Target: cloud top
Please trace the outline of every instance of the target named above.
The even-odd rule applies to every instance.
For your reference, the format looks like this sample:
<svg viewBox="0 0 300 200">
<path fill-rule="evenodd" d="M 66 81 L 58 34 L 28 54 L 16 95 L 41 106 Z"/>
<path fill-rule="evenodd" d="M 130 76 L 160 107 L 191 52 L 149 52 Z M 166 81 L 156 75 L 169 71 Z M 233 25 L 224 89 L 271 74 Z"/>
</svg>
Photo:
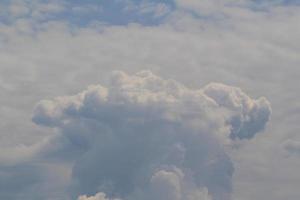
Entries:
<svg viewBox="0 0 300 200">
<path fill-rule="evenodd" d="M 230 134 L 231 138 L 248 139 L 254 137 L 256 133 L 262 130 L 269 119 L 271 111 L 270 104 L 267 99 L 263 97 L 256 100 L 249 97 L 238 88 L 229 86 L 219 83 L 212 83 L 206 86 L 202 89 L 190 89 L 179 83 L 173 80 L 164 80 L 148 71 L 142 71 L 132 76 L 120 71 L 116 71 L 111 76 L 109 86 L 93 85 L 86 90 L 74 96 L 60 97 L 53 100 L 46 100 L 42 101 L 37 105 L 33 119 L 37 124 L 48 126 L 61 126 L 77 118 L 93 118 L 106 123 L 114 123 L 118 121 L 137 121 L 149 122 L 153 120 L 159 120 L 171 122 L 185 122 L 196 123 L 204 125 L 203 120 L 208 125 L 214 124 L 215 128 L 226 127 L 230 129 Z M 229 133 L 224 130 L 224 134 Z"/>
</svg>

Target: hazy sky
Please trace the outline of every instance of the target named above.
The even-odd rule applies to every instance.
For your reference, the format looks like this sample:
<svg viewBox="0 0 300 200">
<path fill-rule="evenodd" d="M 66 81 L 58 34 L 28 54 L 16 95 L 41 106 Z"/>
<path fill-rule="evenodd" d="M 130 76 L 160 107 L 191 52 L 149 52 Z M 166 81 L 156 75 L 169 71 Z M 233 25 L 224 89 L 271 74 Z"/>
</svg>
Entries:
<svg viewBox="0 0 300 200">
<path fill-rule="evenodd" d="M 1 0 L 0 6 L 0 199 L 13 200 L 181 200 L 300 200 L 300 137 L 299 133 L 300 105 L 299 83 L 300 71 L 300 4 L 298 0 L 118 0 Z"/>
</svg>

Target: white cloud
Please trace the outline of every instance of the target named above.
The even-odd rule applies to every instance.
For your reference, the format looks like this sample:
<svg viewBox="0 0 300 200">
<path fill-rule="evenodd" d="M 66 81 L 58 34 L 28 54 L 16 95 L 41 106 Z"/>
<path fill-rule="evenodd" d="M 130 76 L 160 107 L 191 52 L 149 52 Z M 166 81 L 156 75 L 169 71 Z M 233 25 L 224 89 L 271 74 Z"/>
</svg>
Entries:
<svg viewBox="0 0 300 200">
<path fill-rule="evenodd" d="M 192 185 L 187 181 L 189 180 L 185 180 L 184 174 L 178 169 L 174 168 L 176 169 L 170 170 L 172 171 L 161 170 L 157 172 L 151 177 L 150 194 L 146 194 L 149 196 L 149 200 L 151 199 L 164 200 L 197 200 L 195 199 L 202 200 L 211 200 L 211 198 L 208 194 L 207 188 L 203 189 L 195 188 L 196 187 Z"/>
<path fill-rule="evenodd" d="M 236 137 L 241 139 L 246 138 L 251 138 L 259 131 L 263 129 L 266 123 L 269 119 L 270 113 L 271 111 L 269 102 L 265 98 L 261 98 L 255 101 L 252 100 L 246 95 L 238 88 L 227 87 L 227 86 L 220 84 L 212 84 L 205 87 L 204 93 L 216 101 L 220 106 L 224 106 L 229 108 L 235 112 L 238 110 L 239 114 L 233 114 L 230 120 L 231 125 L 231 137 L 236 139 Z"/>
<path fill-rule="evenodd" d="M 208 193 L 207 189 L 196 189 L 190 185 L 186 185 L 183 174 L 180 170 L 175 168 L 169 171 L 163 170 L 158 171 L 151 177 L 150 182 L 149 188 L 145 191 L 145 190 L 137 194 L 133 197 L 128 198 L 131 199 L 141 199 L 154 200 L 152 199 L 161 200 L 212 200 Z M 120 200 L 122 199 L 111 198 L 107 198 L 107 194 L 100 192 L 93 196 L 81 195 L 78 198 L 78 200 Z"/>
<path fill-rule="evenodd" d="M 94 196 L 91 196 L 89 197 L 85 195 L 82 195 L 78 197 L 78 200 L 118 200 L 116 199 L 109 199 L 105 197 L 107 196 L 103 193 L 98 193 Z"/>
<path fill-rule="evenodd" d="M 151 198 L 153 199 L 164 200 L 162 199 L 169 200 L 179 200 L 183 198 L 182 196 L 181 185 L 181 180 L 183 175 L 181 171 L 177 172 L 171 172 L 163 170 L 156 172 L 151 178 L 150 185 L 151 183 L 151 192 L 153 197 Z"/>
<path fill-rule="evenodd" d="M 61 148 L 47 150 L 51 144 L 43 150 L 45 155 L 55 155 L 62 160 L 73 158 L 75 162 L 73 169 L 74 193 L 84 194 L 94 192 L 98 192 L 98 188 L 102 188 L 104 192 L 126 199 L 179 199 L 197 199 L 199 195 L 203 195 L 203 199 L 209 198 L 202 188 L 207 188 L 210 195 L 217 199 L 229 199 L 231 191 L 233 167 L 231 161 L 224 151 L 223 145 L 236 138 L 243 139 L 250 139 L 259 131 L 263 129 L 269 118 L 270 112 L 270 106 L 266 99 L 253 100 L 239 89 L 221 84 L 210 84 L 202 89 L 190 89 L 173 80 L 165 80 L 153 74 L 149 71 L 143 71 L 131 76 L 119 71 L 112 74 L 107 86 L 95 85 L 76 95 L 72 96 L 59 97 L 53 100 L 41 101 L 36 107 L 33 118 L 34 123 L 46 126 L 59 128 L 61 132 L 54 141 L 63 141 Z"/>
<path fill-rule="evenodd" d="M 123 72 L 115 72 L 110 81 L 111 85 L 106 88 L 100 85 L 96 86 L 92 86 L 87 90 L 75 96 L 69 97 L 60 97 L 53 101 L 46 100 L 41 102 L 36 108 L 33 120 L 37 123 L 42 125 L 63 127 L 65 124 L 70 122 L 70 116 L 81 116 L 95 118 L 102 120 L 114 120 L 118 121 L 124 118 L 135 120 L 139 117 L 144 117 L 144 113 L 147 112 L 150 119 L 154 119 L 158 117 L 162 120 L 179 123 L 191 120 L 190 124 L 195 122 L 194 126 L 199 126 L 201 122 L 203 126 L 210 125 L 215 126 L 219 129 L 228 125 L 230 130 L 230 137 L 234 138 L 237 137 L 241 139 L 248 138 L 252 138 L 258 131 L 262 130 L 269 119 L 271 110 L 269 102 L 264 98 L 253 100 L 250 98 L 238 88 L 228 86 L 216 83 L 207 85 L 203 90 L 191 90 L 176 82 L 171 80 L 166 81 L 148 71 L 144 71 L 133 76 L 129 76 Z M 214 116 L 213 112 L 218 112 L 219 117 Z M 116 112 L 119 107 L 124 113 Z M 225 123 L 220 125 L 215 123 Z M 206 121 L 200 122 L 204 119 Z"/>
</svg>

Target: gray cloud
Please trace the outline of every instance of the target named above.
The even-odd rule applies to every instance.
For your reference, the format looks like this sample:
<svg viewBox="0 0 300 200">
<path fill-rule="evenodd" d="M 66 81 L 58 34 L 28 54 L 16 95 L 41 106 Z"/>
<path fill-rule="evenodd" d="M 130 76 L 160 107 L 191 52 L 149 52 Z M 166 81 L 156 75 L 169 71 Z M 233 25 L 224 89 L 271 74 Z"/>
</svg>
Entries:
<svg viewBox="0 0 300 200">
<path fill-rule="evenodd" d="M 24 199 L 29 199 L 30 193 L 33 189 L 35 185 L 36 184 L 40 183 L 40 182 L 42 178 L 42 173 L 41 169 L 37 166 L 29 164 L 21 164 L 23 165 L 9 166 L 1 166 L 0 169 L 0 198 L 3 199 L 19 199 L 23 196 Z"/>
<path fill-rule="evenodd" d="M 256 100 L 250 98 L 238 88 L 215 83 L 208 85 L 202 89 L 190 89 L 173 80 L 165 80 L 147 71 L 143 71 L 131 76 L 119 71 L 113 73 L 107 86 L 95 85 L 76 95 L 59 97 L 53 100 L 43 100 L 36 107 L 33 118 L 34 122 L 40 125 L 57 128 L 62 132 L 50 140 L 50 144 L 54 141 L 55 146 L 59 143 L 59 148 L 43 148 L 43 155 L 54 155 L 63 160 L 70 159 L 75 163 L 72 170 L 72 190 L 75 197 L 82 194 L 92 195 L 99 191 L 113 198 L 117 197 L 125 199 L 200 199 L 208 199 L 205 189 L 215 199 L 229 199 L 231 194 L 233 166 L 232 162 L 224 150 L 224 145 L 232 143 L 232 139 L 249 139 L 264 128 L 270 114 L 270 106 L 267 100 L 263 98 Z M 105 197 L 100 193 L 101 198 Z"/>
<path fill-rule="evenodd" d="M 290 140 L 285 141 L 283 144 L 283 148 L 291 154 L 299 154 L 300 156 L 300 141 L 297 141 L 289 139 Z"/>
</svg>

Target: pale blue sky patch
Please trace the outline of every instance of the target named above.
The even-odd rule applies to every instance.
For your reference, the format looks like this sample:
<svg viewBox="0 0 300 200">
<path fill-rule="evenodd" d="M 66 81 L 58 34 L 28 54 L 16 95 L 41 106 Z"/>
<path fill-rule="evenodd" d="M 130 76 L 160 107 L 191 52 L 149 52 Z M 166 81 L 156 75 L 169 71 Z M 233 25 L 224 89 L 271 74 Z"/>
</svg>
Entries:
<svg viewBox="0 0 300 200">
<path fill-rule="evenodd" d="M 57 21 L 65 21 L 76 26 L 86 26 L 95 21 L 98 21 L 104 24 L 111 25 L 126 25 L 132 23 L 136 23 L 148 26 L 158 25 L 165 22 L 163 21 L 175 12 L 180 11 L 184 11 L 188 12 L 195 17 L 210 20 L 226 18 L 226 15 L 223 10 L 225 7 L 230 8 L 234 7 L 260 11 L 265 11 L 274 6 L 289 6 L 298 5 L 300 2 L 293 0 L 282 0 L 268 1 L 270 0 L 228 1 L 203 1 L 203 3 L 198 3 L 194 0 L 182 1 L 184 0 L 164 0 L 160 1 L 156 0 L 149 1 L 141 0 L 88 0 L 84 1 L 74 0 L 64 0 L 60 1 L 56 0 L 52 1 L 46 0 L 35 0 L 31 1 L 27 0 L 5 0 L 0 2 L 0 18 L 2 23 L 12 23 L 16 20 L 22 18 L 29 19 L 33 19 L 38 22 Z"/>
<path fill-rule="evenodd" d="M 5 1 L 0 3 L 1 9 L 1 18 L 3 23 L 11 23 L 16 20 L 22 18 L 32 18 L 39 22 L 48 21 L 66 21 L 72 24 L 80 26 L 85 26 L 94 21 L 100 21 L 100 22 L 112 25 L 125 25 L 131 23 L 137 23 L 145 25 L 155 25 L 160 23 L 174 8 L 174 3 L 166 1 L 129 1 L 114 0 L 94 1 L 90 0 L 86 1 L 72 1 L 68 0 L 62 1 L 49 1 L 45 0 L 27 1 L 21 1 L 15 0 L 13 1 Z"/>
</svg>

